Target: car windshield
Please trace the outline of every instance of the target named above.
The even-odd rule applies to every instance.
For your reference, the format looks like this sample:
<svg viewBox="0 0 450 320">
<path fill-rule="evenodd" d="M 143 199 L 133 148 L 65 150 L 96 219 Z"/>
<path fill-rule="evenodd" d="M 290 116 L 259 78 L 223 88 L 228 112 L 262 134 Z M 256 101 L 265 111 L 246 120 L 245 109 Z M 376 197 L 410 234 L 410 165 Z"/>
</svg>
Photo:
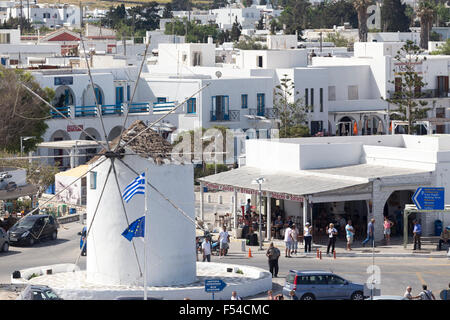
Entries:
<svg viewBox="0 0 450 320">
<path fill-rule="evenodd" d="M 33 217 L 25 217 L 16 223 L 15 227 L 20 228 L 31 228 L 33 226 L 37 219 Z"/>
<path fill-rule="evenodd" d="M 46 290 L 44 291 L 46 295 L 49 300 L 58 300 L 59 298 L 53 291 L 49 290 Z"/>
</svg>

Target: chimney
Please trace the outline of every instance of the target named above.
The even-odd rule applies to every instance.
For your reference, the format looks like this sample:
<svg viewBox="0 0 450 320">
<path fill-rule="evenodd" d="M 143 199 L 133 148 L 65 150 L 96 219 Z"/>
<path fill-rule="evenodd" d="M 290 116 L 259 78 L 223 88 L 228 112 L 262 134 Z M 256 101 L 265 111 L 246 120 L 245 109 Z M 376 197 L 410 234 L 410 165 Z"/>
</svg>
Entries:
<svg viewBox="0 0 450 320">
<path fill-rule="evenodd" d="M 206 43 L 210 44 L 213 44 L 213 37 L 212 36 L 208 36 L 208 42 Z"/>
</svg>

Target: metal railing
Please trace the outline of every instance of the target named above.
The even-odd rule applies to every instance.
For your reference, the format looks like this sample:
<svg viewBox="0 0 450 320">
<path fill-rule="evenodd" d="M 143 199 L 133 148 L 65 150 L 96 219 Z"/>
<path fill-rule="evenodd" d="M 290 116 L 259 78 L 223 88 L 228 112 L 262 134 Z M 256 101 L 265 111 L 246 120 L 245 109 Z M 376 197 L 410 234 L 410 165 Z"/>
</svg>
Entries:
<svg viewBox="0 0 450 320">
<path fill-rule="evenodd" d="M 71 113 L 70 110 L 70 106 L 62 106 L 60 107 L 55 107 L 57 110 L 65 116 L 68 117 L 70 117 Z M 50 110 L 50 114 L 52 117 L 53 118 L 64 118 L 59 113 L 53 110 Z"/>
<path fill-rule="evenodd" d="M 231 110 L 227 112 L 229 113 L 215 113 L 215 112 L 211 110 L 210 113 L 210 121 L 228 121 L 235 122 L 240 121 L 240 110 Z"/>
<path fill-rule="evenodd" d="M 90 105 L 88 106 L 69 106 L 57 107 L 57 110 L 61 112 L 65 116 L 71 118 L 71 109 L 73 108 L 75 118 L 76 117 L 96 117 L 98 114 L 96 105 Z M 102 115 L 108 115 L 123 116 L 125 109 L 125 103 L 120 104 L 108 105 L 101 105 L 101 109 Z M 150 109 L 149 103 L 133 103 L 128 105 L 128 112 L 132 114 L 139 113 L 148 113 Z M 59 114 L 51 109 L 50 114 L 53 118 L 64 118 Z"/>
<path fill-rule="evenodd" d="M 269 119 L 274 119 L 277 117 L 276 110 L 273 108 L 263 108 L 259 110 L 255 108 L 249 108 L 249 115 L 257 116 L 261 116 L 265 117 Z"/>
</svg>

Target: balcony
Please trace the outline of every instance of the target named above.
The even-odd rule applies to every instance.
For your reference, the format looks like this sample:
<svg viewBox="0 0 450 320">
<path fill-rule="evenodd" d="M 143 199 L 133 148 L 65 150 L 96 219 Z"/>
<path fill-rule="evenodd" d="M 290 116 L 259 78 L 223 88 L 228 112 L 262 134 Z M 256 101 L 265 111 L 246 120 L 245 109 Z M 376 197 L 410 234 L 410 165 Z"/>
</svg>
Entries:
<svg viewBox="0 0 450 320">
<path fill-rule="evenodd" d="M 154 103 L 153 106 L 153 114 L 162 114 L 170 112 L 171 110 L 175 108 L 177 103 L 174 101 L 170 101 L 172 102 L 168 102 Z"/>
<path fill-rule="evenodd" d="M 69 118 L 90 117 L 94 117 L 98 116 L 97 106 L 93 105 L 87 106 L 65 106 L 56 108 L 64 115 Z M 125 112 L 127 106 L 126 102 L 122 104 L 106 105 L 100 105 L 102 112 L 102 116 L 122 116 Z M 145 113 L 149 113 L 150 108 L 148 103 L 134 103 L 128 105 L 128 112 L 131 114 Z M 60 114 L 53 110 L 49 111 L 53 119 L 64 118 Z M 71 112 L 72 109 L 73 115 Z"/>
<path fill-rule="evenodd" d="M 231 110 L 227 113 L 215 113 L 215 112 L 211 110 L 210 113 L 210 121 L 212 122 L 221 121 L 232 122 L 236 122 L 240 121 L 240 110 Z"/>
<path fill-rule="evenodd" d="M 444 90 L 432 89 L 424 89 L 422 90 L 421 91 L 421 96 L 418 98 L 416 99 L 443 98 L 448 98 L 450 93 Z M 394 99 L 395 97 L 395 92 L 391 91 L 388 91 L 388 96 L 390 99 Z"/>
<path fill-rule="evenodd" d="M 276 110 L 273 108 L 264 108 L 258 112 L 258 109 L 254 108 L 249 108 L 249 115 L 258 116 L 262 116 L 268 119 L 276 119 L 277 117 Z"/>
</svg>

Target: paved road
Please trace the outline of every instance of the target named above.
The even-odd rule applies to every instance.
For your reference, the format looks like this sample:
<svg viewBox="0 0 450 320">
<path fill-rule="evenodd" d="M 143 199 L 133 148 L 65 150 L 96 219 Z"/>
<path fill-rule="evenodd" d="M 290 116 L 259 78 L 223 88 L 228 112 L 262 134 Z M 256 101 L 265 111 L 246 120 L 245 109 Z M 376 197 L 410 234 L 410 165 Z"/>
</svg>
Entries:
<svg viewBox="0 0 450 320">
<path fill-rule="evenodd" d="M 10 246 L 9 253 L 0 253 L 0 283 L 10 283 L 10 275 L 15 270 L 31 267 L 62 263 L 75 263 L 77 257 L 79 253 L 79 236 L 76 234 L 81 231 L 82 225 L 77 222 L 65 224 L 58 231 L 58 239 L 55 241 L 49 240 L 45 240 L 36 244 L 32 247 L 28 247 Z M 81 257 L 79 265 L 83 270 L 85 267 L 85 257 Z"/>
<path fill-rule="evenodd" d="M 430 289 L 438 296 L 439 292 L 450 283 L 450 260 L 446 258 L 375 258 L 375 265 L 380 268 L 381 280 L 381 293 L 385 295 L 402 295 L 409 284 L 413 289 L 413 294 L 418 294 L 421 289 L 422 284 L 427 284 Z M 323 257 L 323 260 L 316 259 L 315 255 L 307 257 L 301 257 L 285 258 L 283 254 L 279 261 L 280 270 L 278 277 L 273 282 L 273 288 L 274 292 L 281 292 L 285 277 L 290 269 L 318 270 L 332 271 L 346 279 L 361 284 L 365 283 L 371 274 L 367 274 L 367 269 L 372 263 L 372 258 L 351 257 L 345 258 L 340 258 L 335 260 L 331 257 Z M 252 248 L 253 258 L 248 258 L 246 253 L 232 253 L 227 257 L 220 259 L 217 257 L 213 257 L 212 262 L 221 262 L 250 265 L 256 266 L 268 269 L 266 258 L 263 254 L 258 253 L 258 247 Z M 261 295 L 256 298 L 265 296 Z"/>
<path fill-rule="evenodd" d="M 381 288 L 382 294 L 402 295 L 407 285 L 411 285 L 413 289 L 413 294 L 417 294 L 422 283 L 427 283 L 436 295 L 450 282 L 450 260 L 446 258 L 375 258 L 375 265 L 379 267 L 381 272 Z M 58 239 L 54 241 L 48 240 L 37 244 L 33 247 L 11 247 L 9 253 L 0 253 L 0 283 L 9 283 L 11 273 L 15 270 L 31 267 L 62 263 L 74 263 L 79 253 L 79 238 L 77 234 L 82 228 L 80 223 L 76 222 L 67 224 L 59 230 Z M 321 261 L 314 257 L 298 257 L 289 258 L 281 257 L 279 278 L 273 280 L 273 288 L 275 292 L 281 291 L 285 276 L 290 269 L 309 269 L 330 270 L 351 281 L 363 283 L 368 279 L 367 267 L 373 263 L 371 258 L 350 257 L 346 258 L 341 257 L 335 260 L 331 257 L 324 257 Z M 248 258 L 247 253 L 239 252 L 231 252 L 227 257 L 219 260 L 217 256 L 212 257 L 212 262 L 220 262 L 255 266 L 267 269 L 267 264 L 265 255 L 258 251 L 258 247 L 252 247 L 253 258 Z M 85 257 L 81 257 L 79 265 L 81 269 L 85 269 Z M 263 295 L 254 298 L 265 297 Z"/>
</svg>

